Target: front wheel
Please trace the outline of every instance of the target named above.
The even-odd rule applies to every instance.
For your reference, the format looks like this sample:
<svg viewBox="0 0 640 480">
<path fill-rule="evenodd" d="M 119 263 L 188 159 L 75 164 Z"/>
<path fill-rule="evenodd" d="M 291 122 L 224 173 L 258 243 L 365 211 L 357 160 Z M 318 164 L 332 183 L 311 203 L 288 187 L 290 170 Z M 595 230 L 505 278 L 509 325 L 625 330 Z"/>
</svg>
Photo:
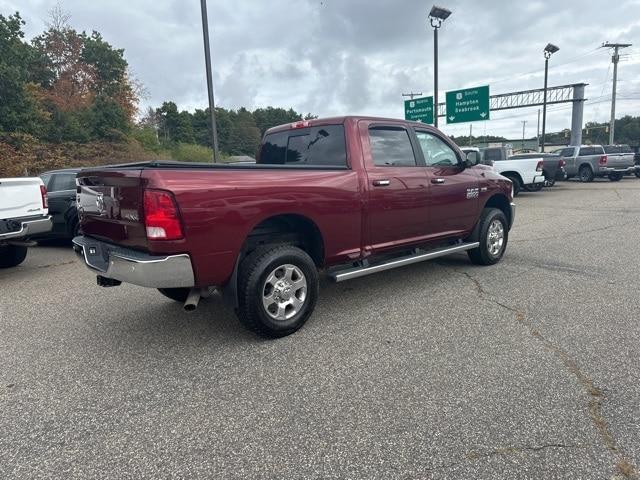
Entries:
<svg viewBox="0 0 640 480">
<path fill-rule="evenodd" d="M 14 267 L 21 264 L 25 259 L 27 255 L 27 247 L 10 245 L 0 247 L 0 268 L 9 268 Z"/>
<path fill-rule="evenodd" d="M 480 244 L 477 248 L 468 251 L 468 255 L 472 263 L 479 265 L 493 265 L 500 261 L 505 252 L 508 240 L 508 223 L 505 215 L 501 210 L 493 208 L 485 208 L 480 219 L 479 234 L 478 240 Z"/>
<path fill-rule="evenodd" d="M 239 306 L 237 314 L 242 323 L 249 329 L 262 336 L 274 338 L 289 335 L 301 328 L 313 312 L 318 297 L 319 283 L 317 269 L 311 257 L 301 249 L 290 245 L 273 245 L 258 248 L 244 259 L 240 265 L 238 287 Z"/>
</svg>

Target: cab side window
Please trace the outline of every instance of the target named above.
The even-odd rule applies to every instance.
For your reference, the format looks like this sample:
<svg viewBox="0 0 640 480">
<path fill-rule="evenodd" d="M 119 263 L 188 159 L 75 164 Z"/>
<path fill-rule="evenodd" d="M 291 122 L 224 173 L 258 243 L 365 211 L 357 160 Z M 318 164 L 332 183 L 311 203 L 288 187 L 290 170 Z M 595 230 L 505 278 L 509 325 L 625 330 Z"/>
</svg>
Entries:
<svg viewBox="0 0 640 480">
<path fill-rule="evenodd" d="M 454 150 L 442 140 L 436 136 L 430 133 L 421 131 L 416 131 L 416 136 L 424 157 L 427 166 L 435 166 L 440 167 L 457 166 L 459 163 L 458 158 Z"/>
<path fill-rule="evenodd" d="M 75 190 L 76 186 L 75 181 L 76 175 L 74 174 L 60 173 L 62 174 L 54 174 L 49 184 L 48 191 L 52 192 Z"/>
<path fill-rule="evenodd" d="M 369 129 L 369 136 L 372 156 L 375 165 L 383 167 L 416 167 L 417 163 L 408 133 L 404 128 L 382 127 L 373 127 Z"/>
</svg>

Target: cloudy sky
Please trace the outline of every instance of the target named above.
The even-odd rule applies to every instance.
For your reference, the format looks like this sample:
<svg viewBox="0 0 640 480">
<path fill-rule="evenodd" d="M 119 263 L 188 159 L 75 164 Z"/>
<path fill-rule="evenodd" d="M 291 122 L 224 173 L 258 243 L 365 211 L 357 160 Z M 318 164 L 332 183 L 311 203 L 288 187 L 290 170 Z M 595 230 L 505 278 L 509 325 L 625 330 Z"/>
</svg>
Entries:
<svg viewBox="0 0 640 480">
<path fill-rule="evenodd" d="M 433 94 L 433 35 L 426 18 L 432 3 L 418 0 L 209 0 L 209 16 L 212 38 L 216 103 L 227 108 L 280 106 L 324 116 L 343 114 L 365 114 L 403 117 L 403 93 L 412 91 Z M 640 114 L 640 0 L 595 1 L 581 0 L 516 2 L 512 0 L 438 0 L 454 12 L 440 30 L 440 93 L 470 86 L 489 84 L 492 94 L 543 87 L 543 47 L 550 41 L 561 48 L 551 59 L 549 85 L 587 82 L 585 120 L 607 121 L 610 109 L 612 70 L 609 50 L 598 48 L 605 40 L 635 44 L 625 50 L 619 65 L 618 114 Z M 78 30 L 99 30 L 110 43 L 124 50 L 134 75 L 144 84 L 149 94 L 142 106 L 156 106 L 165 100 L 173 100 L 184 110 L 207 105 L 199 1 L 193 0 L 61 0 L 62 7 L 71 14 L 70 24 Z M 523 119 L 529 136 L 536 134 L 537 108 L 493 112 L 491 121 L 474 123 L 474 135 L 491 134 L 520 138 Z M 0 13 L 19 11 L 27 22 L 26 33 L 29 38 L 41 32 L 56 0 L 0 0 Z M 570 105 L 550 106 L 547 131 L 557 131 L 570 126 Z M 448 134 L 467 134 L 469 125 L 441 126 Z"/>
</svg>

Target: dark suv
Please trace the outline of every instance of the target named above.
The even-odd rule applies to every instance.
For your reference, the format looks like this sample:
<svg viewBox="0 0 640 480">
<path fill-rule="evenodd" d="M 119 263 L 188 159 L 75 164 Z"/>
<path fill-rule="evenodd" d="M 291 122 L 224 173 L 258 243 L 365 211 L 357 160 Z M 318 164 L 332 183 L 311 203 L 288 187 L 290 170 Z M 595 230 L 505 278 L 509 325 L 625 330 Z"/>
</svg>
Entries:
<svg viewBox="0 0 640 480">
<path fill-rule="evenodd" d="M 49 213 L 52 217 L 53 221 L 53 226 L 52 230 L 39 239 L 71 239 L 78 234 L 78 216 L 76 204 L 76 174 L 82 170 L 79 167 L 74 169 L 67 169 L 44 172 L 40 176 L 47 188 L 48 196 Z"/>
</svg>

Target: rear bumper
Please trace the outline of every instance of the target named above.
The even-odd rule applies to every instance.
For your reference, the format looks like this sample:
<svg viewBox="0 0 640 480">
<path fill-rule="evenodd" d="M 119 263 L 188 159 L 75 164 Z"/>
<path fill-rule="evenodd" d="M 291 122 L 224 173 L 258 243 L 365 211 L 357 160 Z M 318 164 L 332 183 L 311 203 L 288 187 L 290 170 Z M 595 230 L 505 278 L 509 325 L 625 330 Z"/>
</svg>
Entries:
<svg viewBox="0 0 640 480">
<path fill-rule="evenodd" d="M 599 167 L 599 173 L 603 175 L 614 173 L 629 174 L 635 173 L 636 171 L 640 171 L 640 166 L 634 165 L 634 166 L 618 168 L 614 167 Z"/>
<path fill-rule="evenodd" d="M 0 241 L 6 241 L 10 240 L 21 239 L 32 236 L 48 232 L 52 229 L 52 220 L 50 215 L 45 217 L 38 217 L 33 219 L 17 220 L 21 225 L 20 229 L 15 231 L 0 234 Z"/>
<path fill-rule="evenodd" d="M 102 277 L 149 288 L 172 288 L 193 287 L 195 283 L 190 256 L 186 254 L 163 256 L 157 256 L 103 242 L 84 236 L 78 236 L 73 239 L 74 250 L 85 262 L 88 268 Z"/>
<path fill-rule="evenodd" d="M 546 182 L 545 181 L 545 177 L 542 173 L 539 175 L 534 176 L 533 181 L 532 183 L 526 185 L 533 185 Z"/>
</svg>

